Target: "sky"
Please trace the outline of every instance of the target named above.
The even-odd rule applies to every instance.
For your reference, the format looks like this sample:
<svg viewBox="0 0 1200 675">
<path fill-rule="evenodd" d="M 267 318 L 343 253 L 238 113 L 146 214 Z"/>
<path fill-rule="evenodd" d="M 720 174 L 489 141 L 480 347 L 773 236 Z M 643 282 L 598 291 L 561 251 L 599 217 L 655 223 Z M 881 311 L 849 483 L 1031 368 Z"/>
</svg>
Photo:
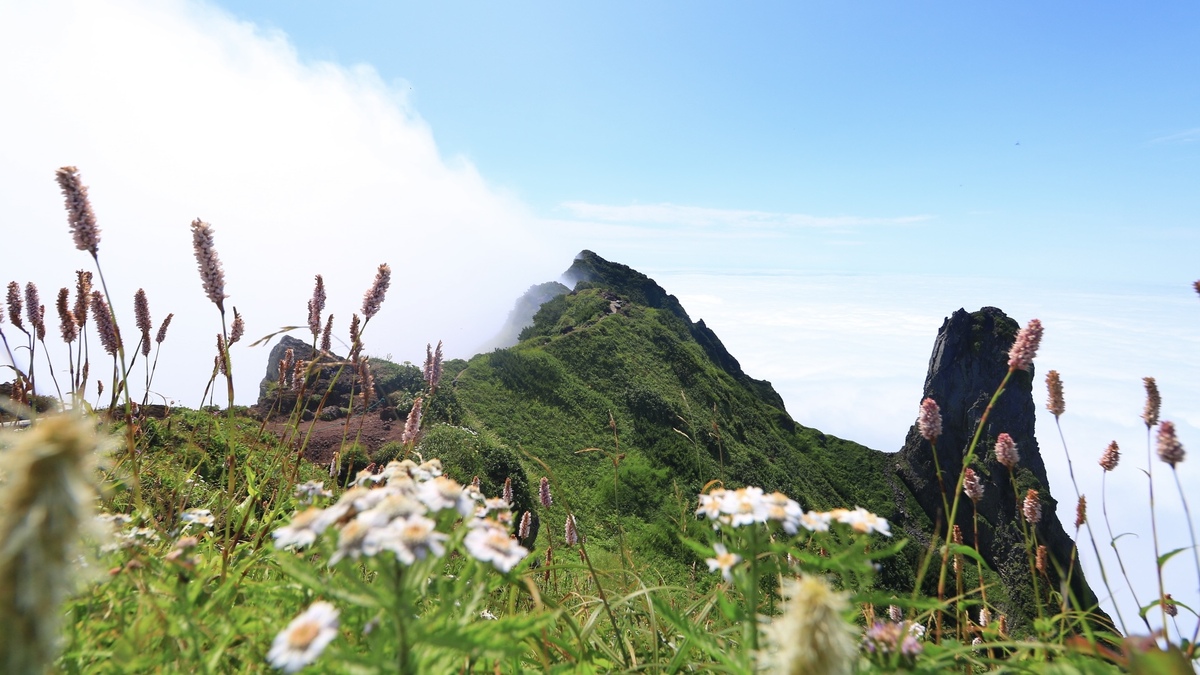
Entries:
<svg viewBox="0 0 1200 675">
<path fill-rule="evenodd" d="M 92 260 L 73 248 L 53 170 L 75 164 L 87 183 L 102 232 L 99 258 L 123 324 L 131 324 L 133 291 L 146 288 L 155 324 L 174 311 L 151 397 L 195 406 L 207 381 L 221 316 L 203 294 L 189 244 L 192 219 L 210 221 L 226 275 L 227 304 L 246 316 L 248 339 L 233 350 L 238 402 L 253 402 L 268 350 L 246 344 L 285 326 L 304 325 L 314 274 L 323 274 L 341 336 L 381 262 L 394 269 L 389 296 L 364 336 L 368 353 L 417 361 L 426 343 L 444 339 L 450 357 L 468 357 L 498 329 L 516 297 L 530 285 L 557 278 L 584 247 L 649 274 L 716 331 L 751 376 L 773 381 L 797 421 L 882 450 L 897 450 L 914 418 L 936 330 L 954 309 L 997 305 L 1023 324 L 1038 316 L 1048 329 L 1037 367 L 1063 373 L 1069 409 L 1062 422 L 1082 491 L 1098 504 L 1098 453 L 1116 438 L 1128 454 L 1105 488 L 1123 502 L 1147 503 L 1141 377 L 1155 376 L 1186 448 L 1200 443 L 1200 303 L 1191 286 L 1200 273 L 1200 12 L 1194 3 L 840 3 L 429 3 L 136 0 L 0 2 L 0 283 L 34 281 L 46 302 Z M 1064 522 L 1073 521 L 1074 494 L 1052 416 L 1041 414 L 1038 435 Z M 1164 551 L 1191 543 L 1172 477 L 1157 465 L 1155 483 Z M 1111 512 L 1135 559 L 1150 543 L 1146 508 Z M 1200 608 L 1200 589 L 1186 554 L 1167 566 L 1168 593 Z M 1151 555 L 1132 562 L 1137 579 L 1153 578 Z M 1200 478 L 1194 462 L 1178 465 L 1184 486 Z M 1100 587 L 1094 560 L 1083 556 L 1093 587 Z M 1132 599 L 1114 587 L 1128 619 Z"/>
</svg>

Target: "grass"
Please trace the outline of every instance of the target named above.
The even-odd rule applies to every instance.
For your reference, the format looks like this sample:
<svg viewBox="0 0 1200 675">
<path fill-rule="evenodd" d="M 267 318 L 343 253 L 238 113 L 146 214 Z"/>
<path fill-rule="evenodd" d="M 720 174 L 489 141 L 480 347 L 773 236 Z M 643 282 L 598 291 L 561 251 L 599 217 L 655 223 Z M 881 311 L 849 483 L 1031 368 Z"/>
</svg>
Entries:
<svg viewBox="0 0 1200 675">
<path fill-rule="evenodd" d="M 0 439 L 5 465 L 1 497 L 0 606 L 6 672 L 289 672 L 310 665 L 314 672 L 750 672 L 768 667 L 779 672 L 1191 672 L 1195 635 L 1179 628 L 1159 638 L 1125 637 L 1039 580 L 1042 571 L 1031 565 L 1031 586 L 1003 580 L 972 547 L 954 544 L 945 524 L 927 519 L 884 455 L 793 422 L 768 384 L 749 379 L 703 325 L 692 324 L 675 299 L 635 271 L 583 257 L 590 280 L 545 304 L 516 347 L 442 364 L 430 354 L 425 368 L 370 359 L 378 400 L 364 400 L 361 338 L 384 300 L 390 269 L 382 265 L 343 358 L 328 353 L 268 390 L 289 424 L 282 439 L 234 401 L 228 346 L 240 338 L 236 320 L 227 326 L 220 266 L 208 227 L 196 251 L 223 330 L 209 391 L 226 390 L 226 406 L 153 412 L 129 393 L 154 371 L 134 368 L 141 348 L 90 349 L 86 318 L 68 311 L 59 318 L 75 327 L 68 386 L 46 382 L 45 316 L 9 303 L 4 339 L 14 378 L 7 415 L 34 420 L 31 427 Z M 304 460 L 305 409 L 336 405 L 348 432 L 331 468 Z M 356 440 L 355 423 L 382 405 L 408 416 L 405 439 L 370 453 Z M 76 242 L 100 264 L 98 233 L 88 233 L 86 189 L 66 181 Z M 82 384 L 112 362 L 107 407 L 84 400 Z M 82 291 L 76 292 L 116 327 L 113 298 Z M 323 294 L 314 293 L 309 313 L 314 348 L 320 336 Z M 1163 615 L 1188 607 L 1154 600 L 1142 610 Z M 1021 522 L 1004 525 L 1021 534 L 1031 557 L 1037 545 Z M 1021 621 L 1000 616 L 1023 607 L 1037 608 Z M 1027 489 L 1018 466 L 1014 500 Z M 958 490 L 944 499 L 965 510 Z M 47 589 L 32 605 L 28 588 Z M 355 471 L 372 460 L 376 471 Z"/>
</svg>

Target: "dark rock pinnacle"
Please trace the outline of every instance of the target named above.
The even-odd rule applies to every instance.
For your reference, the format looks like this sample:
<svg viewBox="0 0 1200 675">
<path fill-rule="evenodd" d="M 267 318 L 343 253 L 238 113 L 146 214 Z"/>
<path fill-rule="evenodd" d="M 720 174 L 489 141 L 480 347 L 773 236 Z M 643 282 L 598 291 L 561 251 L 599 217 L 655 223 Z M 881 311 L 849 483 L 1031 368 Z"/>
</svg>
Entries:
<svg viewBox="0 0 1200 675">
<path fill-rule="evenodd" d="M 1035 406 L 1032 394 L 1032 372 L 1015 371 L 992 410 L 972 454 L 967 458 L 968 448 L 991 397 L 1008 372 L 1007 355 L 1020 326 L 997 308 L 985 307 L 973 314 L 960 309 L 942 323 L 934 346 L 921 400 L 932 397 L 939 405 L 943 422 L 942 434 L 935 442 L 947 498 L 952 501 L 965 456 L 980 479 L 985 492 L 978 506 L 979 552 L 1001 579 L 1014 606 L 1004 608 L 1013 620 L 1036 615 L 1033 585 L 1021 527 L 1021 504 L 1029 488 L 1039 491 L 1043 517 L 1036 528 L 1037 543 L 1047 546 L 1051 561 L 1045 574 L 1039 575 L 1038 594 L 1048 615 L 1058 614 L 1058 607 L 1048 602 L 1048 592 L 1059 590 L 1069 568 L 1074 607 L 1095 610 L 1095 618 L 1109 625 L 1109 618 L 1096 607 L 1098 600 L 1084 578 L 1073 543 L 1056 514 L 1057 503 L 1050 490 L 1048 477 L 1035 435 Z M 945 532 L 943 506 L 930 442 L 922 437 L 915 423 L 908 433 L 903 449 L 897 454 L 897 471 L 932 522 Z M 999 433 L 1008 433 L 1016 442 L 1020 459 L 1012 474 L 996 460 L 994 448 Z M 967 546 L 975 542 L 972 501 L 962 496 L 956 518 Z"/>
</svg>

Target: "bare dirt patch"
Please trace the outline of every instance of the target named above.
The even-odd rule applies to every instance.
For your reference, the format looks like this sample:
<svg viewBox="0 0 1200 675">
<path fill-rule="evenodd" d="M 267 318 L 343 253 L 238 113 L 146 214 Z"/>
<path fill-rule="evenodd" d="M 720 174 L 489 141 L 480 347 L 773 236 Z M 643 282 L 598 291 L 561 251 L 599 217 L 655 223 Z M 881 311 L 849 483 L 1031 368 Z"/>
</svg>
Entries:
<svg viewBox="0 0 1200 675">
<path fill-rule="evenodd" d="M 281 438 L 287 440 L 293 448 L 299 449 L 304 444 L 304 457 L 317 464 L 326 464 L 331 461 L 334 452 L 344 446 L 348 447 L 356 442 L 368 451 L 372 453 L 390 441 L 400 442 L 405 426 L 404 420 L 382 421 L 377 414 L 330 421 L 316 420 L 301 423 L 294 429 L 284 421 L 267 422 L 267 428 Z"/>
</svg>

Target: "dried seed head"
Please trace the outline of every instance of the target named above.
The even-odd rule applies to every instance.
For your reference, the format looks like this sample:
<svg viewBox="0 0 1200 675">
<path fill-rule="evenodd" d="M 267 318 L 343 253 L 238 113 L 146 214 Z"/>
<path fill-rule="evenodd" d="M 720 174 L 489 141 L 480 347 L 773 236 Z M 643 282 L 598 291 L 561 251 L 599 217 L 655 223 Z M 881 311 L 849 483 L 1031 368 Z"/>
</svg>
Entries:
<svg viewBox="0 0 1200 675">
<path fill-rule="evenodd" d="M 1008 433 L 1001 433 L 998 437 L 995 447 L 995 452 L 998 462 L 1005 466 L 1011 471 L 1015 467 L 1019 460 L 1019 455 L 1016 443 Z"/>
<path fill-rule="evenodd" d="M 77 274 L 76 297 L 73 312 L 77 326 L 81 328 L 86 324 L 88 318 L 89 300 L 92 290 L 92 273 L 84 270 L 78 270 Z"/>
<path fill-rule="evenodd" d="M 921 435 L 927 440 L 931 442 L 935 441 L 941 434 L 942 430 L 942 420 L 938 404 L 931 398 L 926 398 L 921 402 L 918 420 L 918 428 Z"/>
<path fill-rule="evenodd" d="M 1075 525 L 1077 530 L 1087 521 L 1086 510 L 1087 509 L 1086 498 L 1084 495 L 1080 495 L 1077 502 Z"/>
<path fill-rule="evenodd" d="M 292 367 L 293 369 L 294 349 L 288 348 L 285 352 L 284 356 L 279 365 L 279 386 L 282 388 L 287 386 L 291 386 L 293 375 Z"/>
<path fill-rule="evenodd" d="M 302 360 L 296 360 L 293 365 L 292 382 L 293 389 L 298 392 L 302 391 L 306 378 L 307 369 L 308 365 L 308 361 Z"/>
<path fill-rule="evenodd" d="M 243 318 L 234 306 L 234 320 L 231 327 L 229 338 L 229 344 L 231 345 L 239 341 L 244 335 L 245 327 Z"/>
<path fill-rule="evenodd" d="M 1185 452 L 1183 446 L 1176 436 L 1175 423 L 1165 420 L 1160 423 L 1157 438 L 1157 453 L 1162 461 L 1174 467 L 1185 459 Z"/>
<path fill-rule="evenodd" d="M 173 317 L 173 313 L 169 313 L 160 326 L 156 336 L 155 343 L 160 344 L 164 341 L 167 334 L 167 331 Z"/>
<path fill-rule="evenodd" d="M 1009 353 L 1009 359 L 1008 363 L 1010 370 L 1030 370 L 1043 334 L 1043 328 L 1041 322 L 1037 319 L 1032 319 L 1025 328 L 1020 330 Z"/>
<path fill-rule="evenodd" d="M 1063 386 L 1059 374 L 1056 370 L 1052 370 L 1047 373 L 1046 380 L 1048 395 L 1047 409 L 1057 418 L 1065 412 L 1065 404 L 1063 396 Z"/>
<path fill-rule="evenodd" d="M 364 357 L 359 363 L 359 374 L 365 407 L 375 400 L 376 396 L 375 385 L 372 372 L 369 366 L 369 357 Z"/>
<path fill-rule="evenodd" d="M 1023 503 L 1022 511 L 1027 522 L 1036 525 L 1041 519 L 1042 512 L 1038 491 L 1029 489 Z"/>
<path fill-rule="evenodd" d="M 365 319 L 369 320 L 379 311 L 389 286 L 391 273 L 390 268 L 387 264 L 381 264 L 378 269 L 373 283 L 370 289 L 365 293 L 362 308 L 362 312 Z"/>
<path fill-rule="evenodd" d="M 543 507 L 548 508 L 552 507 L 553 501 L 549 481 L 547 477 L 543 477 L 540 479 L 539 490 L 539 498 Z"/>
<path fill-rule="evenodd" d="M 1038 545 L 1036 553 L 1036 559 L 1035 566 L 1037 570 L 1043 574 L 1047 574 L 1048 548 L 1044 545 Z"/>
<path fill-rule="evenodd" d="M 36 340 L 44 342 L 46 333 L 45 319 L 45 311 L 46 309 L 44 305 L 39 305 L 38 314 L 37 313 L 38 319 L 35 324 L 36 334 Z"/>
<path fill-rule="evenodd" d="M 531 514 L 529 511 L 525 511 L 521 518 L 518 529 L 518 539 L 525 540 L 529 538 L 531 526 Z"/>
<path fill-rule="evenodd" d="M 502 493 L 502 499 L 511 506 L 513 503 L 513 490 L 511 477 L 506 477 Z"/>
<path fill-rule="evenodd" d="M 578 535 L 575 518 L 573 514 L 569 514 L 566 521 L 565 530 L 565 539 L 568 546 L 575 546 L 578 542 Z"/>
<path fill-rule="evenodd" d="M 64 342 L 71 344 L 78 336 L 78 328 L 75 322 L 75 318 L 71 312 L 69 305 L 69 299 L 70 291 L 66 288 L 61 288 L 57 297 L 56 307 L 60 318 L 60 329 Z"/>
<path fill-rule="evenodd" d="M 1007 636 L 1008 632 L 1008 628 L 1007 615 L 1001 614 L 997 620 L 998 628 L 998 633 L 1002 636 Z"/>
<path fill-rule="evenodd" d="M 987 607 L 982 607 L 979 612 L 979 620 L 978 622 L 980 626 L 986 628 L 990 622 L 991 618 L 991 614 Z"/>
<path fill-rule="evenodd" d="M 77 167 L 67 166 L 57 170 L 56 177 L 65 199 L 65 205 L 68 215 L 68 220 L 77 250 L 86 251 L 95 256 L 98 250 L 99 230 L 88 196 L 87 187 L 82 184 Z"/>
<path fill-rule="evenodd" d="M 407 445 L 415 442 L 419 435 L 422 413 L 422 399 L 418 397 L 414 402 L 407 419 L 405 429 L 402 435 L 402 443 Z"/>
<path fill-rule="evenodd" d="M 7 288 L 8 315 L 9 319 L 14 326 L 23 331 L 25 330 L 23 320 L 21 316 L 23 307 L 23 302 L 21 296 L 21 289 L 18 282 L 12 280 Z"/>
<path fill-rule="evenodd" d="M 91 310 L 103 348 L 108 354 L 116 356 L 121 343 L 119 333 L 109 308 L 100 291 L 93 291 L 91 298 Z"/>
<path fill-rule="evenodd" d="M 961 529 L 959 525 L 955 524 L 952 531 L 952 540 L 954 544 L 963 545 L 963 538 Z"/>
<path fill-rule="evenodd" d="M 1120 455 L 1119 447 L 1115 439 L 1107 447 L 1100 458 L 1099 463 L 1106 472 L 1114 470 L 1118 464 Z"/>
<path fill-rule="evenodd" d="M 968 467 L 965 472 L 963 487 L 964 492 L 973 503 L 977 505 L 982 498 L 984 490 L 980 480 L 974 470 Z"/>
<path fill-rule="evenodd" d="M 349 329 L 351 350 L 350 351 L 350 359 L 356 359 L 362 347 L 360 321 L 358 314 L 353 314 Z"/>
<path fill-rule="evenodd" d="M 197 219 L 192 222 L 191 227 L 193 238 L 193 248 L 204 290 L 208 298 L 224 313 L 223 301 L 227 296 L 224 291 L 225 282 L 223 270 L 214 246 L 213 231 L 209 223 Z"/>
<path fill-rule="evenodd" d="M 224 338 L 221 334 L 217 334 L 217 359 L 216 363 L 218 371 L 223 375 L 228 375 L 228 353 Z"/>
<path fill-rule="evenodd" d="M 309 312 L 308 321 L 310 332 L 316 337 L 321 332 L 321 323 L 320 319 L 326 300 L 326 293 L 322 276 L 318 274 L 315 277 L 315 285 L 313 296 L 308 303 L 308 308 Z"/>
<path fill-rule="evenodd" d="M 1161 398 L 1154 377 L 1144 377 L 1143 381 L 1146 392 L 1146 400 L 1144 410 L 1142 417 L 1147 427 L 1151 427 L 1158 423 L 1161 404 Z"/>
<path fill-rule="evenodd" d="M 331 344 L 334 315 L 330 314 L 326 322 L 321 336 L 320 347 L 322 352 L 331 352 Z"/>
</svg>

